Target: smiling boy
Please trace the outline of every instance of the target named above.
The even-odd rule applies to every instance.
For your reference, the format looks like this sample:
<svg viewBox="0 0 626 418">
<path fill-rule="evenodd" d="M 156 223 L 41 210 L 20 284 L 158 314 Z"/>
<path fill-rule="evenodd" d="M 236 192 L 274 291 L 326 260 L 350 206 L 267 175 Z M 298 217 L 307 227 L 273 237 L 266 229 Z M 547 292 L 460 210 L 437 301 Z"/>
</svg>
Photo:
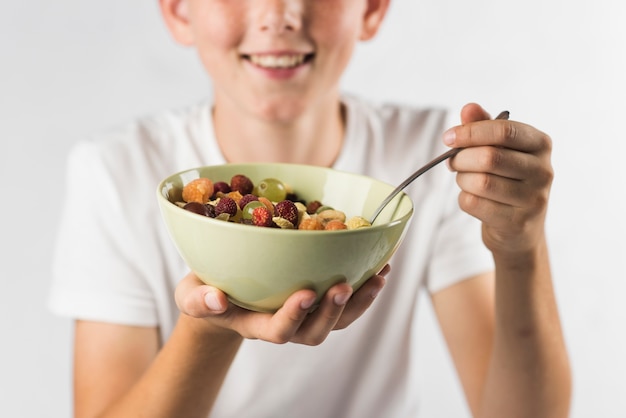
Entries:
<svg viewBox="0 0 626 418">
<path fill-rule="evenodd" d="M 382 23 L 390 0 L 159 0 L 163 17 L 174 39 L 196 49 L 214 87 L 211 102 L 163 113 L 78 145 L 70 157 L 67 203 L 59 239 L 51 304 L 57 312 L 75 317 L 75 416 L 222 417 L 404 417 L 419 414 L 419 394 L 412 392 L 417 372 L 413 364 L 417 342 L 414 330 L 417 296 L 424 289 L 428 291 L 474 417 L 566 417 L 569 410 L 570 372 L 552 287 L 544 224 L 552 176 L 550 137 L 530 126 L 514 121 L 493 121 L 481 107 L 472 103 L 461 110 L 461 125 L 451 128 L 440 138 L 448 117 L 442 110 L 371 104 L 339 92 L 339 81 L 357 42 L 373 38 Z M 251 312 L 229 304 L 223 292 L 202 284 L 183 264 L 164 231 L 152 193 L 158 181 L 173 172 L 199 165 L 233 162 L 285 162 L 314 164 L 363 173 L 395 184 L 446 147 L 465 147 L 449 164 L 456 175 L 437 169 L 407 190 L 418 208 L 403 244 L 391 264 L 355 292 L 345 283 L 331 287 L 314 313 L 308 313 L 316 295 L 307 290 L 294 293 L 276 314 Z M 90 191 L 103 191 L 96 199 Z"/>
</svg>

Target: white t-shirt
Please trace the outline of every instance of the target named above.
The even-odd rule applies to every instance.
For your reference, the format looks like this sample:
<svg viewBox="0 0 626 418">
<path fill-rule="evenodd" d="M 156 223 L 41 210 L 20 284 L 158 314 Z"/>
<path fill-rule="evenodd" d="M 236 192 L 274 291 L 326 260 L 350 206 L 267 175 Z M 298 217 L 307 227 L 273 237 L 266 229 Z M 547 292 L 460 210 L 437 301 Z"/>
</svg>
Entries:
<svg viewBox="0 0 626 418">
<path fill-rule="evenodd" d="M 434 292 L 463 279 L 494 268 L 491 257 L 482 243 L 478 222 L 458 209 L 455 179 L 442 164 L 428 172 L 406 189 L 416 208 L 405 239 L 390 263 L 392 267 L 386 286 L 370 309 L 346 330 L 332 332 L 323 345 L 312 347 L 294 344 L 276 345 L 259 341 L 243 341 L 214 407 L 213 417 L 332 417 L 353 418 L 415 416 L 420 399 L 415 390 L 415 356 L 417 344 L 415 326 L 419 290 Z M 160 328 L 163 343 L 169 338 L 178 314 L 173 296 L 176 284 L 188 271 L 168 236 L 156 202 L 156 185 L 166 176 L 192 167 L 226 163 L 213 134 L 210 101 L 184 109 L 161 113 L 76 145 L 69 157 L 65 206 L 56 249 L 50 305 L 55 313 L 75 318 Z M 343 148 L 333 168 L 365 174 L 395 185 L 444 150 L 440 137 L 447 123 L 445 111 L 435 109 L 417 109 L 406 106 L 371 104 L 346 95 L 347 124 Z"/>
</svg>

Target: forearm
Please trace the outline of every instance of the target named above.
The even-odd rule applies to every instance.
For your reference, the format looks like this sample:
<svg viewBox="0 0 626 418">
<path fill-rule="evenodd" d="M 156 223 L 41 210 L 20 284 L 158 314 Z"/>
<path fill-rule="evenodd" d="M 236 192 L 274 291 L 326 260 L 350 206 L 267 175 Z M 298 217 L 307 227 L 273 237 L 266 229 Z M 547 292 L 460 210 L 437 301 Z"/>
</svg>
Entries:
<svg viewBox="0 0 626 418">
<path fill-rule="evenodd" d="M 137 416 L 158 417 L 206 417 L 215 401 L 227 372 L 237 352 L 242 340 L 240 336 L 231 332 L 209 337 L 203 320 L 181 315 L 172 335 L 148 369 L 133 387 L 117 402 L 104 412 L 103 417 Z"/>
<path fill-rule="evenodd" d="M 547 248 L 545 241 L 529 254 L 512 258 L 494 256 L 496 264 L 496 289 L 495 328 L 493 350 L 486 378 L 481 405 L 480 417 L 498 417 L 509 416 L 538 418 L 545 417 L 566 417 L 568 413 L 571 389 L 569 364 L 553 289 Z"/>
</svg>

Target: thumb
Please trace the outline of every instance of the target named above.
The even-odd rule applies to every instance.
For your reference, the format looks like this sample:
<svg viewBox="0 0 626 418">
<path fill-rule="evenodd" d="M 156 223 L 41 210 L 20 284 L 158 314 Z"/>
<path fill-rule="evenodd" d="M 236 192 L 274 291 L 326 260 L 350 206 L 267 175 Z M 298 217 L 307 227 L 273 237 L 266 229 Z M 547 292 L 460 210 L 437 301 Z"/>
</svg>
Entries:
<svg viewBox="0 0 626 418">
<path fill-rule="evenodd" d="M 468 123 L 484 120 L 492 119 L 488 112 L 484 110 L 481 106 L 475 103 L 467 103 L 462 109 L 460 114 L 461 118 L 461 123 L 464 125 Z"/>
<path fill-rule="evenodd" d="M 219 290 L 211 286 L 205 285 L 194 273 L 190 273 L 180 281 L 175 290 L 175 301 L 179 310 L 183 313 L 193 317 L 200 318 L 225 312 L 228 307 L 228 301 L 225 294 Z"/>
</svg>

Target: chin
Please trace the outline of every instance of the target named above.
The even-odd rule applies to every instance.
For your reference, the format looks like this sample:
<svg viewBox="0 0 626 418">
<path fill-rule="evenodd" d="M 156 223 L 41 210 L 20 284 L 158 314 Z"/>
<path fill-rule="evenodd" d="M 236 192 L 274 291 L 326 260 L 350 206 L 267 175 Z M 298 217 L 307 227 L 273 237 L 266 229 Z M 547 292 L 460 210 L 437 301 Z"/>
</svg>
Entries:
<svg viewBox="0 0 626 418">
<path fill-rule="evenodd" d="M 303 115 L 307 106 L 302 100 L 286 100 L 284 99 L 277 102 L 276 101 L 264 102 L 259 105 L 256 109 L 255 114 L 262 120 L 273 123 L 287 124 L 295 121 Z"/>
</svg>

